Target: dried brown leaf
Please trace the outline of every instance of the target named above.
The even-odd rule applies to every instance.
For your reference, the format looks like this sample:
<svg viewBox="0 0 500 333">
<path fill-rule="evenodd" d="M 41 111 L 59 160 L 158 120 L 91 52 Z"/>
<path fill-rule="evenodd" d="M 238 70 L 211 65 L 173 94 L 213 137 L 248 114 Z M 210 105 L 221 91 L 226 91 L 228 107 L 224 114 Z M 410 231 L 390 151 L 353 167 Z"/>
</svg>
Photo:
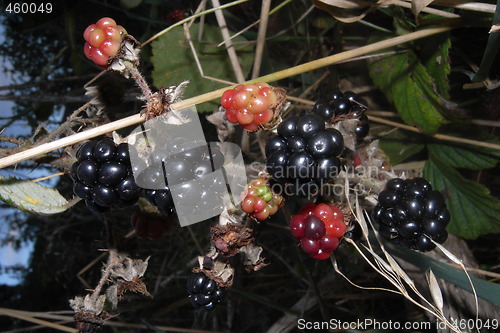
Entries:
<svg viewBox="0 0 500 333">
<path fill-rule="evenodd" d="M 418 16 L 421 11 L 431 3 L 435 0 L 413 0 L 411 2 L 411 6 L 412 12 L 416 18 L 417 15 Z"/>
</svg>

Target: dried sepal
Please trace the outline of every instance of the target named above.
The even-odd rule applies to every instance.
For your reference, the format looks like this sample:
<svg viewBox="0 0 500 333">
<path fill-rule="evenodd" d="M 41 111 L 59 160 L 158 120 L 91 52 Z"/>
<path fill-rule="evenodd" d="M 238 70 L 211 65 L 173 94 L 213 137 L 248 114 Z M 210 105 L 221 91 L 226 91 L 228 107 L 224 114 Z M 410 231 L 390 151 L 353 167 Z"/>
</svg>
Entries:
<svg viewBox="0 0 500 333">
<path fill-rule="evenodd" d="M 233 136 L 235 132 L 235 125 L 228 121 L 225 115 L 225 110 L 221 105 L 218 110 L 210 115 L 206 115 L 206 119 L 216 127 L 218 137 L 219 141 L 224 142 Z"/>
<path fill-rule="evenodd" d="M 164 87 L 153 93 L 149 96 L 144 97 L 147 101 L 146 108 L 141 111 L 147 121 L 151 119 L 167 113 L 165 118 L 161 120 L 168 124 L 178 124 L 189 122 L 178 110 L 172 110 L 171 105 L 181 100 L 182 96 L 190 81 L 186 80 L 175 86 Z"/>
<path fill-rule="evenodd" d="M 78 330 L 82 333 L 90 333 L 99 331 L 105 320 L 109 319 L 113 316 L 103 310 L 106 299 L 106 295 L 101 295 L 97 297 L 92 297 L 89 293 L 85 297 L 77 296 L 69 301 L 71 307 L 75 313 L 74 318 Z"/>
<path fill-rule="evenodd" d="M 113 266 L 111 270 L 110 278 L 120 278 L 126 281 L 133 281 L 134 279 L 143 277 L 148 265 L 149 256 L 146 260 L 136 259 L 132 259 L 127 256 L 123 254 L 118 253 L 119 258 L 121 259 L 121 263 Z"/>
<path fill-rule="evenodd" d="M 270 106 L 269 110 L 271 111 L 273 115 L 271 121 L 259 127 L 265 130 L 271 130 L 274 128 L 282 121 L 281 116 L 283 109 L 285 108 L 287 95 L 285 90 L 281 88 L 274 87 L 270 86 L 276 96 L 276 102 Z"/>
<path fill-rule="evenodd" d="M 249 244 L 249 245 L 242 247 L 239 252 L 241 255 L 241 259 L 246 271 L 248 272 L 253 271 L 257 271 L 264 267 L 268 265 L 268 263 L 265 263 L 265 258 L 261 256 L 263 249 L 262 247 L 253 244 Z"/>
<path fill-rule="evenodd" d="M 232 285 L 234 276 L 234 270 L 229 263 L 216 260 L 212 260 L 212 258 L 205 256 L 199 256 L 198 259 L 199 263 L 199 267 L 193 268 L 192 272 L 195 273 L 202 272 L 210 279 L 214 280 L 220 288 L 221 287 L 228 288 Z"/>
<path fill-rule="evenodd" d="M 239 252 L 240 249 L 250 243 L 254 240 L 252 229 L 246 227 L 242 224 L 238 223 L 230 223 L 223 225 L 216 225 L 211 228 L 212 243 L 217 250 L 220 254 L 227 257 L 232 256 Z"/>
<path fill-rule="evenodd" d="M 139 52 L 140 54 L 140 43 L 133 37 L 131 35 L 125 34 L 122 39 L 119 51 L 115 56 L 111 57 L 108 61 L 108 65 L 107 69 L 109 70 L 118 72 L 127 78 L 131 77 L 130 67 L 137 67 L 140 61 Z"/>
</svg>

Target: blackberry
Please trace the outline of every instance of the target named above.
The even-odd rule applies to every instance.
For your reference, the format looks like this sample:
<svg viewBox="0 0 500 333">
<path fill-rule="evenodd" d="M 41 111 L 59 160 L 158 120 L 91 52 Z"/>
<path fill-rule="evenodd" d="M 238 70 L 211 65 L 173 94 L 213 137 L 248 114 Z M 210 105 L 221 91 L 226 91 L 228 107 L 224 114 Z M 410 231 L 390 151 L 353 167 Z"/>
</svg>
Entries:
<svg viewBox="0 0 500 333">
<path fill-rule="evenodd" d="M 366 103 L 363 99 L 358 97 L 353 91 L 346 91 L 343 93 L 339 91 L 335 91 L 327 95 L 326 99 L 322 99 L 315 104 L 312 109 L 312 112 L 318 115 L 326 121 L 329 121 L 333 118 L 339 116 L 344 116 L 350 118 L 360 118 L 366 109 Z"/>
<path fill-rule="evenodd" d="M 368 135 L 370 127 L 367 116 L 366 116 L 365 112 L 367 108 L 366 103 L 363 99 L 358 97 L 353 91 L 346 91 L 343 93 L 339 91 L 335 91 L 330 94 L 326 98 L 319 101 L 312 107 L 312 112 L 327 121 L 329 121 L 339 116 L 346 117 L 350 119 L 358 119 L 354 132 L 358 141 L 362 140 Z"/>
<path fill-rule="evenodd" d="M 385 238 L 400 244 L 423 252 L 432 250 L 436 246 L 429 240 L 431 239 L 440 244 L 446 240 L 448 235 L 446 227 L 450 219 L 450 214 L 446 207 L 445 201 L 441 193 L 432 189 L 432 186 L 423 178 L 417 178 L 404 180 L 399 178 L 395 178 L 388 181 L 384 190 L 379 194 L 378 201 L 378 205 L 374 207 L 373 216 L 374 220 L 379 224 L 379 233 Z"/>
<path fill-rule="evenodd" d="M 344 146 L 342 134 L 334 128 L 326 128 L 323 119 L 313 113 L 300 117 L 291 117 L 284 120 L 277 128 L 278 135 L 268 139 L 265 149 L 267 159 L 266 163 L 268 172 L 274 180 L 282 183 L 289 189 L 284 194 L 304 197 L 311 196 L 311 188 L 319 189 L 324 182 L 330 181 L 340 172 L 340 161 L 338 157 L 343 150 Z"/>
<path fill-rule="evenodd" d="M 209 278 L 202 272 L 193 273 L 189 276 L 187 284 L 187 292 L 188 292 L 190 301 L 194 308 L 201 308 L 207 311 L 213 310 L 218 303 L 222 301 L 225 296 L 226 288 L 219 287 L 215 281 Z"/>
<path fill-rule="evenodd" d="M 125 143 L 117 145 L 109 138 L 105 138 L 101 140 L 90 140 L 83 144 L 76 153 L 77 161 L 72 165 L 71 172 L 71 176 L 74 182 L 73 189 L 74 194 L 80 198 L 84 199 L 88 208 L 93 211 L 99 213 L 104 212 L 112 208 L 116 208 L 133 205 L 138 200 L 141 189 L 137 185 L 134 180 L 130 163 L 129 146 Z"/>
</svg>

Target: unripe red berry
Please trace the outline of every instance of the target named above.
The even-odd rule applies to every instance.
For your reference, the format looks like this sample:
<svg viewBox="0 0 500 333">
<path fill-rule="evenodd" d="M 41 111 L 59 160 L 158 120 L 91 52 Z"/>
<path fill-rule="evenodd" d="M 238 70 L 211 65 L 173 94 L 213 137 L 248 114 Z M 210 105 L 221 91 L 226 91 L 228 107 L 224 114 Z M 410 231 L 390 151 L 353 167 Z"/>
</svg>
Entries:
<svg viewBox="0 0 500 333">
<path fill-rule="evenodd" d="M 86 57 L 101 67 L 105 67 L 111 57 L 113 57 L 118 53 L 123 36 L 126 34 L 126 30 L 122 26 L 116 25 L 116 22 L 112 19 L 107 17 L 103 17 L 95 24 L 89 25 L 84 31 L 83 36 L 86 42 L 84 46 L 84 52 Z"/>
</svg>

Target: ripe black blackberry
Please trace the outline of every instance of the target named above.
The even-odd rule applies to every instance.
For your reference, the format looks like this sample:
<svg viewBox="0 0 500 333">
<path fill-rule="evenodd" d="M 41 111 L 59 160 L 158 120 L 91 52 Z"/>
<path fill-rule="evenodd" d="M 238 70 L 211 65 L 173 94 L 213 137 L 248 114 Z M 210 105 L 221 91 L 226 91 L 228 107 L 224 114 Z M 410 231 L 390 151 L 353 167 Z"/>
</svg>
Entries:
<svg viewBox="0 0 500 333">
<path fill-rule="evenodd" d="M 358 140 L 361 140 L 367 136 L 369 131 L 369 123 L 365 112 L 367 108 L 367 104 L 365 100 L 359 97 L 353 91 L 346 91 L 343 93 L 339 91 L 335 91 L 326 96 L 328 97 L 319 101 L 312 107 L 312 112 L 316 114 L 328 122 L 329 121 L 336 118 L 358 119 L 358 123 L 354 131 Z"/>
<path fill-rule="evenodd" d="M 218 303 L 222 301 L 225 296 L 226 288 L 219 287 L 215 281 L 209 278 L 202 272 L 193 273 L 189 276 L 187 284 L 187 292 L 188 292 L 190 301 L 194 308 L 201 308 L 207 311 L 213 310 Z"/>
<path fill-rule="evenodd" d="M 423 252 L 432 250 L 436 246 L 429 240 L 431 239 L 440 244 L 446 240 L 448 235 L 446 227 L 450 219 L 450 214 L 446 207 L 445 201 L 441 193 L 432 189 L 432 186 L 423 178 L 417 178 L 404 180 L 399 178 L 391 179 L 386 185 L 385 190 L 380 193 L 378 198 L 379 204 L 374 208 L 373 215 L 374 219 L 379 225 L 379 233 L 385 238 L 394 242 Z"/>
<path fill-rule="evenodd" d="M 75 195 L 85 200 L 87 207 L 94 212 L 104 212 L 112 208 L 116 208 L 133 205 L 138 200 L 141 190 L 135 183 L 130 162 L 129 144 L 124 143 L 117 145 L 109 138 L 105 138 L 101 140 L 92 140 L 88 141 L 81 146 L 76 154 L 77 160 L 72 166 L 71 172 L 71 176 L 74 182 L 73 190 Z"/>
<path fill-rule="evenodd" d="M 315 114 L 308 114 L 301 117 L 288 117 L 277 128 L 278 135 L 268 139 L 265 149 L 267 160 L 267 170 L 273 179 L 286 185 L 281 194 L 305 197 L 310 196 L 315 190 L 319 190 L 323 183 L 331 181 L 340 171 L 340 161 L 337 157 L 343 152 L 344 144 L 342 135 L 338 130 L 331 128 L 325 128 L 325 124 L 322 118 Z"/>
</svg>

